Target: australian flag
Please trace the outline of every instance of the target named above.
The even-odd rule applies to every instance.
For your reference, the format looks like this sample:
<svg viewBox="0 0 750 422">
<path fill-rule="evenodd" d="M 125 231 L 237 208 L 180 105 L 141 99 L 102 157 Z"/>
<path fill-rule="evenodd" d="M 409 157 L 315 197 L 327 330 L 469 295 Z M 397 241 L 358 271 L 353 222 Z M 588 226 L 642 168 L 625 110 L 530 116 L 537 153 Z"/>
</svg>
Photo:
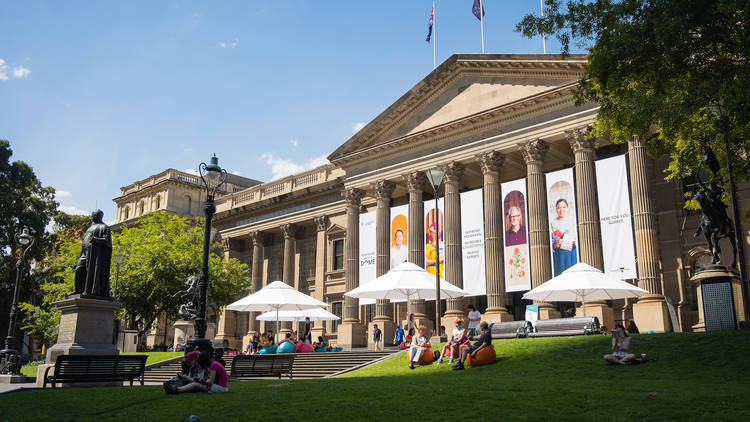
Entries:
<svg viewBox="0 0 750 422">
<path fill-rule="evenodd" d="M 426 38 L 426 42 L 430 43 L 431 39 L 434 21 L 434 7 L 433 7 L 429 18 L 428 25 L 428 34 Z"/>
<path fill-rule="evenodd" d="M 481 0 L 474 0 L 472 8 L 472 12 L 476 17 L 476 18 L 481 20 L 482 18 L 485 14 L 483 6 L 480 1 Z M 480 13 L 480 8 L 481 10 L 481 16 Z"/>
</svg>

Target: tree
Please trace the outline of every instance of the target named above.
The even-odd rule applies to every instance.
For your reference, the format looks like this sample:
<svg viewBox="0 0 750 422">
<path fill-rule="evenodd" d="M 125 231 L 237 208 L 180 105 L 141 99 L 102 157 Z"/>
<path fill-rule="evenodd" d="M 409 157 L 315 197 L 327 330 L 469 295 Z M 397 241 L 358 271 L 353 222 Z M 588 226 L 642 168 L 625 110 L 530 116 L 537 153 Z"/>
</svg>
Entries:
<svg viewBox="0 0 750 422">
<path fill-rule="evenodd" d="M 571 42 L 588 50 L 588 64 L 576 94 L 578 103 L 595 102 L 600 106 L 595 125 L 594 135 L 607 136 L 617 144 L 637 137 L 644 143 L 650 155 L 668 157 L 667 179 L 677 179 L 692 175 L 701 167 L 700 157 L 710 147 L 722 163 L 731 160 L 734 180 L 747 180 L 750 170 L 750 33 L 750 9 L 746 1 L 734 0 L 568 0 L 545 0 L 545 17 L 526 15 L 516 28 L 526 36 L 553 34 L 561 41 L 563 56 L 569 52 Z M 718 179 L 727 178 L 725 164 Z"/>
<path fill-rule="evenodd" d="M 43 187 L 30 166 L 22 161 L 15 161 L 11 163 L 10 159 L 13 153 L 7 140 L 0 140 L 0 338 L 4 339 L 7 332 L 8 317 L 16 275 L 16 264 L 20 247 L 16 240 L 16 235 L 24 228 L 28 228 L 29 232 L 35 239 L 35 243 L 27 255 L 27 262 L 40 259 L 52 241 L 45 232 L 45 227 L 55 214 L 57 205 L 54 199 L 54 189 L 50 187 Z M 33 284 L 26 278 L 20 287 L 20 298 L 27 298 L 33 290 Z"/>
</svg>

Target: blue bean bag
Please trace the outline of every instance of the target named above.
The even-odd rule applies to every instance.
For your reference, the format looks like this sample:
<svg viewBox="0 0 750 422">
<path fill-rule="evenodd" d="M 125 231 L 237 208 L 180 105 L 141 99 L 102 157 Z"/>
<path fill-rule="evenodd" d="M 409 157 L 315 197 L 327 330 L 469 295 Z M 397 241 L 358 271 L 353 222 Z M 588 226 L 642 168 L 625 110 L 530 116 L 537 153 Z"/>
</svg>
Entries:
<svg viewBox="0 0 750 422">
<path fill-rule="evenodd" d="M 276 353 L 294 353 L 294 346 L 292 343 L 288 342 L 284 341 L 286 342 L 282 342 L 278 347 L 277 346 Z"/>
<path fill-rule="evenodd" d="M 319 348 L 315 349 L 315 352 L 326 352 L 327 350 L 328 344 L 327 342 L 323 342 Z"/>
<path fill-rule="evenodd" d="M 276 345 L 273 345 L 269 346 L 261 347 L 258 353 L 261 354 L 273 354 L 277 353 L 277 347 Z"/>
</svg>

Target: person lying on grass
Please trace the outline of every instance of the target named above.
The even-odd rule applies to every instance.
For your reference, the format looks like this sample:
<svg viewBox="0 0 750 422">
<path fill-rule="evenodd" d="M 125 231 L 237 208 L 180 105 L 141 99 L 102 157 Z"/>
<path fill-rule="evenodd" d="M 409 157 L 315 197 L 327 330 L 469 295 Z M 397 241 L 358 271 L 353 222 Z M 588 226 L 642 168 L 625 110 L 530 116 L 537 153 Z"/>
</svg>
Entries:
<svg viewBox="0 0 750 422">
<path fill-rule="evenodd" d="M 453 364 L 453 360 L 454 354 L 458 354 L 459 347 L 464 344 L 468 344 L 469 340 L 466 336 L 466 331 L 463 327 L 463 319 L 458 318 L 454 320 L 455 328 L 449 341 L 443 349 L 437 364 L 441 364 L 445 356 L 449 354 L 449 364 Z"/>
<path fill-rule="evenodd" d="M 202 351 L 198 357 L 198 363 L 204 370 L 205 379 L 196 378 L 193 382 L 184 386 L 178 388 L 178 393 L 207 392 L 215 393 L 228 391 L 228 375 L 223 365 L 212 359 L 211 354 Z"/>
<path fill-rule="evenodd" d="M 474 345 L 466 344 L 461 345 L 459 349 L 459 361 L 453 366 L 453 370 L 464 370 L 464 363 L 469 355 L 474 359 L 475 359 L 479 351 L 486 347 L 490 347 L 492 344 L 492 337 L 490 332 L 488 322 L 480 322 L 480 328 L 481 334 L 479 340 Z"/>
<path fill-rule="evenodd" d="M 622 324 L 616 324 L 612 332 L 612 349 L 613 353 L 605 355 L 604 358 L 609 363 L 622 365 L 629 364 L 636 358 L 635 354 L 631 353 L 632 341 L 632 337 L 630 337 Z M 643 355 L 644 361 L 645 359 L 645 355 Z"/>
<path fill-rule="evenodd" d="M 426 327 L 421 324 L 418 328 L 418 334 L 413 337 L 409 351 L 410 360 L 409 361 L 408 366 L 411 370 L 415 368 L 414 363 L 418 363 L 421 356 L 426 350 L 430 349 L 430 345 L 429 340 L 425 335 Z"/>
</svg>

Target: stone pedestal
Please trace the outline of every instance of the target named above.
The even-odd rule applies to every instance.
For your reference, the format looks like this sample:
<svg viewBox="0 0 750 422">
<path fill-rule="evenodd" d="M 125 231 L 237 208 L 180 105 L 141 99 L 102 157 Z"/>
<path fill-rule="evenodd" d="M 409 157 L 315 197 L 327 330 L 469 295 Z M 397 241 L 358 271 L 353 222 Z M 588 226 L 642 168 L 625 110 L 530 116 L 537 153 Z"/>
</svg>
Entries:
<svg viewBox="0 0 750 422">
<path fill-rule="evenodd" d="M 505 322 L 514 321 L 514 316 L 507 312 L 507 310 L 503 310 L 494 312 L 490 312 L 489 310 L 484 314 L 482 316 L 480 322 L 487 322 L 488 324 Z"/>
<path fill-rule="evenodd" d="M 615 326 L 615 317 L 613 309 L 605 304 L 607 303 L 601 301 L 585 302 L 585 312 L 582 306 L 576 308 L 576 317 L 581 317 L 585 316 L 588 317 L 595 316 L 598 318 L 600 325 L 606 326 L 610 330 Z"/>
<path fill-rule="evenodd" d="M 542 302 L 538 304 L 539 306 L 539 320 L 545 320 L 561 318 L 561 313 L 552 305 L 548 303 Z"/>
<path fill-rule="evenodd" d="M 698 269 L 690 280 L 696 285 L 698 309 L 698 322 L 691 327 L 693 332 L 701 332 L 706 331 L 703 296 L 701 285 L 704 283 L 709 283 L 717 281 L 730 281 L 733 299 L 735 317 L 738 327 L 745 319 L 745 304 L 743 300 L 741 281 L 736 271 L 731 267 L 720 265 L 712 265 L 708 267 Z"/>
<path fill-rule="evenodd" d="M 22 374 L 2 374 L 0 377 L 0 384 L 9 384 L 28 383 L 33 382 L 34 379 L 26 376 Z M 50 366 L 49 364 L 44 366 Z"/>
<path fill-rule="evenodd" d="M 120 305 L 115 301 L 78 297 L 71 297 L 55 303 L 61 313 L 58 337 L 58 342 L 47 351 L 46 360 L 47 364 L 38 366 L 37 379 L 37 385 L 41 386 L 46 368 L 54 365 L 58 356 L 63 355 L 101 355 L 110 356 L 120 354 L 113 341 L 114 320 L 114 314 Z M 109 382 L 105 383 L 89 383 L 63 384 L 62 387 L 73 386 L 87 386 L 122 385 L 122 382 Z"/>
<path fill-rule="evenodd" d="M 382 332 L 381 339 L 381 346 L 388 346 L 392 345 L 395 334 L 396 325 L 393 321 L 386 319 L 378 319 L 368 324 L 367 338 L 368 344 L 368 348 L 374 350 L 373 334 L 374 332 L 374 324 L 377 324 Z"/>
<path fill-rule="evenodd" d="M 362 347 L 367 346 L 368 342 L 366 337 L 365 326 L 359 323 L 344 322 L 338 326 L 337 345 L 341 347 L 345 350 L 350 350 L 354 347 Z"/>
<path fill-rule="evenodd" d="M 178 344 L 186 344 L 187 340 L 194 336 L 194 325 L 193 321 L 176 320 L 173 325 L 175 330 L 174 339 L 174 345 L 175 351 Z"/>
<path fill-rule="evenodd" d="M 645 333 L 652 331 L 655 333 L 663 333 L 671 331 L 671 325 L 670 318 L 667 306 L 662 295 L 651 294 L 640 297 L 638 301 L 633 304 L 633 318 L 640 332 Z"/>
</svg>

